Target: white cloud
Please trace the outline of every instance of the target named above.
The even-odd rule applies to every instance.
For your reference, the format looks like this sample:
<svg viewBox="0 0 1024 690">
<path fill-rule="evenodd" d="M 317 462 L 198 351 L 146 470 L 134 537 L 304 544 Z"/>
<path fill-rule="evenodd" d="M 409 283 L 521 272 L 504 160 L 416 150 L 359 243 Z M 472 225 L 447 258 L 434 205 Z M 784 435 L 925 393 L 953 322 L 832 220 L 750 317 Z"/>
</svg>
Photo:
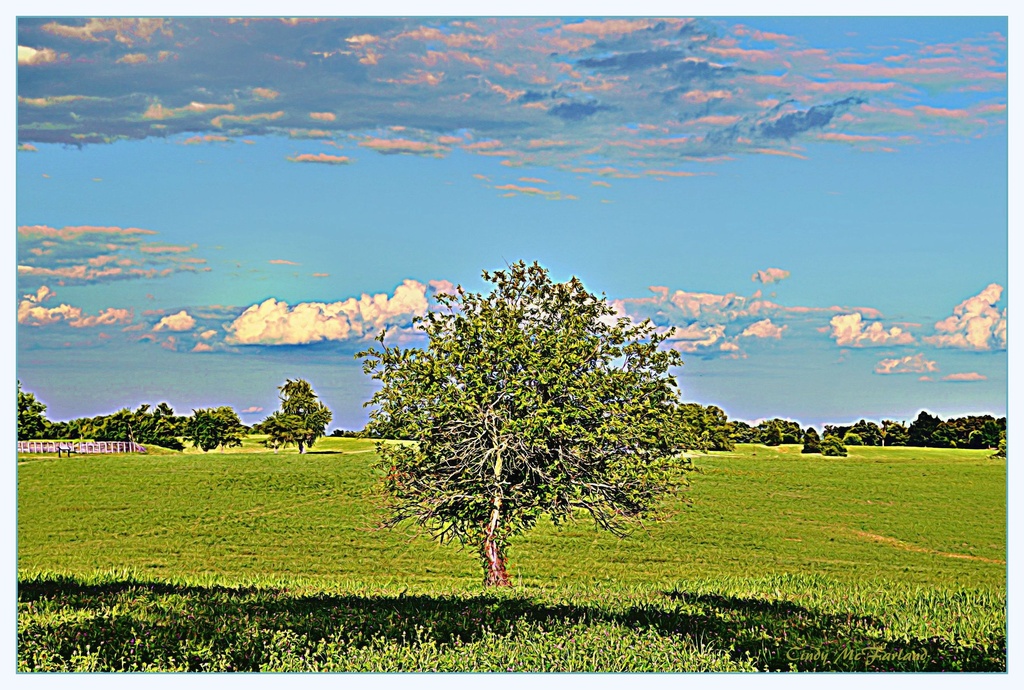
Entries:
<svg viewBox="0 0 1024 690">
<path fill-rule="evenodd" d="M 746 337 L 769 338 L 780 339 L 782 334 L 788 327 L 787 325 L 779 326 L 773 324 L 769 317 L 749 325 L 740 335 Z"/>
<path fill-rule="evenodd" d="M 875 373 L 884 375 L 893 374 L 918 373 L 934 372 L 938 370 L 937 362 L 925 359 L 922 353 L 899 358 L 885 359 L 878 362 L 875 368 Z M 922 380 L 926 380 L 923 376 Z"/>
<path fill-rule="evenodd" d="M 965 300 L 955 307 L 952 315 L 935 324 L 936 335 L 924 337 L 924 341 L 938 347 L 950 347 L 977 350 L 1006 349 L 1006 309 L 1000 311 L 994 307 L 1001 297 L 1003 289 L 1000 285 L 993 283 L 986 287 L 981 293 Z"/>
<path fill-rule="evenodd" d="M 751 280 L 765 284 L 775 283 L 790 277 L 790 272 L 786 270 L 777 268 L 769 268 L 762 271 L 757 271 L 752 275 Z"/>
<path fill-rule="evenodd" d="M 35 294 L 24 295 L 18 306 L 17 321 L 21 325 L 40 326 L 52 324 L 64 321 L 73 328 L 78 328 L 131 323 L 134 314 L 130 309 L 106 308 L 96 315 L 86 315 L 81 308 L 63 303 L 49 309 L 41 304 L 56 294 L 45 285 L 39 287 Z"/>
<path fill-rule="evenodd" d="M 975 372 L 962 372 L 960 373 L 955 373 L 942 377 L 941 381 L 966 382 L 981 381 L 988 380 L 985 375 Z"/>
<path fill-rule="evenodd" d="M 165 329 L 171 331 L 179 332 L 189 330 L 195 327 L 195 319 L 184 310 L 174 314 L 165 316 L 153 327 L 153 331 L 160 331 Z"/>
<path fill-rule="evenodd" d="M 392 298 L 383 293 L 371 296 L 364 293 L 359 299 L 352 298 L 331 303 L 315 302 L 298 303 L 292 307 L 273 298 L 249 307 L 228 326 L 227 342 L 232 344 L 289 345 L 313 343 L 323 341 L 338 341 L 374 337 L 385 327 L 409 326 L 414 316 L 422 316 L 428 311 L 427 286 L 407 278 L 396 290 Z"/>
<path fill-rule="evenodd" d="M 714 349 L 719 349 L 725 351 L 736 351 L 735 344 L 728 341 L 725 336 L 725 327 L 721 325 L 702 326 L 696 322 L 684 327 L 675 327 L 670 330 L 670 335 L 666 342 L 668 346 L 681 352 L 692 353 Z"/>
<path fill-rule="evenodd" d="M 831 329 L 831 337 L 835 339 L 837 344 L 841 346 L 862 347 L 908 344 L 914 342 L 914 338 L 911 334 L 896 326 L 886 330 L 882 323 L 878 321 L 867 323 L 859 312 L 834 316 L 830 321 Z"/>
</svg>

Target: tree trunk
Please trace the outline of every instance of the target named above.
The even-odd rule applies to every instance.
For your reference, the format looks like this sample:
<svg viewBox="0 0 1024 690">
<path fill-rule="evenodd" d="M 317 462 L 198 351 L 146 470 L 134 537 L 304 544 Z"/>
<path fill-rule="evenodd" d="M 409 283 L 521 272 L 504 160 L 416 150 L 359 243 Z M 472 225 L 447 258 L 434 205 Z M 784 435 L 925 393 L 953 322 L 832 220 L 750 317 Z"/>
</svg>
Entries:
<svg viewBox="0 0 1024 690">
<path fill-rule="evenodd" d="M 298 444 L 298 448 L 299 454 L 303 454 L 305 453 L 305 449 L 303 441 L 299 441 Z"/>
<path fill-rule="evenodd" d="M 484 582 L 485 587 L 494 586 L 511 586 L 511 581 L 505 567 L 505 560 L 500 546 L 495 537 L 500 518 L 501 500 L 500 496 L 495 496 L 491 518 L 485 530 L 485 537 L 482 549 L 485 573 Z"/>
</svg>

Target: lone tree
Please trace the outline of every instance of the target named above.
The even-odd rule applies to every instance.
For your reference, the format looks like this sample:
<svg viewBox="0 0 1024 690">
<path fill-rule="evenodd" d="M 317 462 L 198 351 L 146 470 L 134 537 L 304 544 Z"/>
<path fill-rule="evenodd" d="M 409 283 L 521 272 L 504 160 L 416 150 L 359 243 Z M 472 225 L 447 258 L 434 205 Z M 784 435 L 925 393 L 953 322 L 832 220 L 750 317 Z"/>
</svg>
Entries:
<svg viewBox="0 0 1024 690">
<path fill-rule="evenodd" d="M 319 399 L 308 382 L 302 379 L 295 380 L 287 379 L 284 385 L 279 387 L 281 404 L 281 410 L 271 415 L 259 425 L 260 430 L 269 435 L 268 445 L 273 445 L 275 449 L 280 445 L 285 446 L 293 443 L 297 445 L 300 454 L 304 454 L 307 447 L 312 447 L 317 439 L 325 435 L 326 428 L 332 418 L 332 413 Z"/>
<path fill-rule="evenodd" d="M 243 437 L 246 433 L 246 429 L 237 415 L 231 407 L 224 406 L 215 408 L 194 410 L 192 415 L 186 422 L 184 438 L 192 443 L 193 447 L 199 447 L 205 452 L 220 447 L 223 453 L 224 447 L 241 446 Z"/>
<path fill-rule="evenodd" d="M 385 346 L 385 332 L 379 335 L 380 350 L 372 348 L 356 355 L 364 358 L 364 370 L 383 385 L 366 405 L 376 405 L 366 430 L 381 437 L 411 439 L 411 443 L 377 444 L 391 511 L 387 527 L 411 519 L 443 543 L 452 540 L 479 549 L 486 587 L 510 585 L 505 555 L 510 537 L 534 526 L 544 513 L 557 525 L 586 510 L 601 528 L 623 537 L 629 524 L 649 515 L 658 497 L 684 483 L 689 462 L 680 455 L 680 435 L 674 432 L 678 391 L 668 368 L 682 364 L 678 352 L 658 349 L 664 339 L 648 321 L 636 326 L 586 290 L 578 278 L 555 284 L 541 265 L 518 262 L 505 271 L 483 272 L 483 279 L 494 286 L 488 295 L 457 290 L 435 297 L 441 308 L 416 321 L 428 340 L 426 350 Z"/>
<path fill-rule="evenodd" d="M 842 441 L 836 436 L 827 436 L 820 442 L 820 451 L 823 456 L 846 457 L 848 453 Z"/>
</svg>

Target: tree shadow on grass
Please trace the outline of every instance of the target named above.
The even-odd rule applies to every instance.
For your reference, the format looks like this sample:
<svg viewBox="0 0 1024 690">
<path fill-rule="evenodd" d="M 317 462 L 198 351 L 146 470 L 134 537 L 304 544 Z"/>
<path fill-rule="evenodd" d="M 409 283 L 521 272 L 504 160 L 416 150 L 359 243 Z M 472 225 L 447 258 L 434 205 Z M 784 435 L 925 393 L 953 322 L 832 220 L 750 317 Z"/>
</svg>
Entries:
<svg viewBox="0 0 1024 690">
<path fill-rule="evenodd" d="M 137 668 L 171 658 L 187 670 L 205 670 L 211 657 L 219 661 L 218 668 L 254 672 L 269 660 L 275 634 L 287 630 L 314 645 L 324 639 L 356 649 L 384 641 L 413 645 L 430 641 L 439 647 L 476 642 L 484 635 L 513 636 L 523 624 L 554 635 L 580 625 L 611 624 L 638 631 L 650 630 L 723 649 L 736 661 L 750 660 L 764 670 L 836 671 L 1006 671 L 1005 636 L 986 645 L 968 646 L 940 638 L 887 640 L 884 626 L 874 618 L 821 613 L 790 602 L 671 591 L 662 603 L 645 603 L 623 608 L 544 603 L 525 597 L 501 595 L 374 596 L 334 595 L 295 596 L 286 589 L 181 586 L 133 580 L 104 584 L 83 584 L 72 578 L 40 578 L 19 582 L 19 613 L 57 605 L 66 613 L 19 625 L 19 660 L 24 650 L 45 648 L 50 657 L 70 659 L 87 645 L 99 655 L 99 668 L 118 670 L 129 656 Z"/>
</svg>

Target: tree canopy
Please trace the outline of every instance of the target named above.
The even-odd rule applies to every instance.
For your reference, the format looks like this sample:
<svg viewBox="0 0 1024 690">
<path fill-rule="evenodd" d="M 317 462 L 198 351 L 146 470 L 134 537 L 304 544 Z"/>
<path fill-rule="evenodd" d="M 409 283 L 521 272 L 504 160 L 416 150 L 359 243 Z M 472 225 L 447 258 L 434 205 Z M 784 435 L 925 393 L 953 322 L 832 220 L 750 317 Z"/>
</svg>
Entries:
<svg viewBox="0 0 1024 690">
<path fill-rule="evenodd" d="M 247 430 L 235 412 L 231 407 L 224 406 L 215 408 L 194 410 L 192 415 L 185 424 L 184 438 L 192 443 L 193 447 L 199 447 L 205 452 L 220 447 L 222 451 L 225 447 L 240 446 Z"/>
<path fill-rule="evenodd" d="M 292 380 L 287 378 L 285 384 L 279 387 L 281 404 L 281 410 L 272 414 L 257 426 L 258 431 L 268 434 L 267 445 L 276 448 L 296 444 L 300 454 L 314 445 L 317 439 L 325 435 L 326 428 L 332 418 L 332 413 L 318 398 L 310 384 L 302 379 Z"/>
<path fill-rule="evenodd" d="M 638 325 L 619 317 L 604 299 L 590 294 L 578 278 L 555 284 L 541 265 L 519 262 L 504 270 L 483 273 L 483 279 L 494 287 L 486 294 L 457 290 L 436 296 L 439 307 L 416 322 L 427 338 L 426 350 L 387 347 L 385 332 L 378 337 L 380 348 L 363 351 L 364 367 L 382 386 L 368 404 L 375 405 L 367 431 L 384 437 L 412 439 L 412 443 L 378 444 L 391 515 L 386 525 L 412 520 L 443 541 L 454 540 L 479 549 L 486 585 L 509 585 L 505 554 L 511 537 L 533 526 L 546 513 L 556 525 L 585 510 L 600 527 L 624 536 L 630 523 L 650 514 L 659 496 L 684 482 L 689 463 L 679 455 L 679 435 L 673 431 L 678 393 L 669 368 L 682 363 L 677 352 L 658 347 L 664 340 L 649 322 Z"/>
<path fill-rule="evenodd" d="M 37 399 L 34 394 L 22 391 L 20 381 L 17 381 L 17 440 L 29 440 L 42 438 L 46 432 L 48 423 L 45 417 L 46 405 Z"/>
</svg>

